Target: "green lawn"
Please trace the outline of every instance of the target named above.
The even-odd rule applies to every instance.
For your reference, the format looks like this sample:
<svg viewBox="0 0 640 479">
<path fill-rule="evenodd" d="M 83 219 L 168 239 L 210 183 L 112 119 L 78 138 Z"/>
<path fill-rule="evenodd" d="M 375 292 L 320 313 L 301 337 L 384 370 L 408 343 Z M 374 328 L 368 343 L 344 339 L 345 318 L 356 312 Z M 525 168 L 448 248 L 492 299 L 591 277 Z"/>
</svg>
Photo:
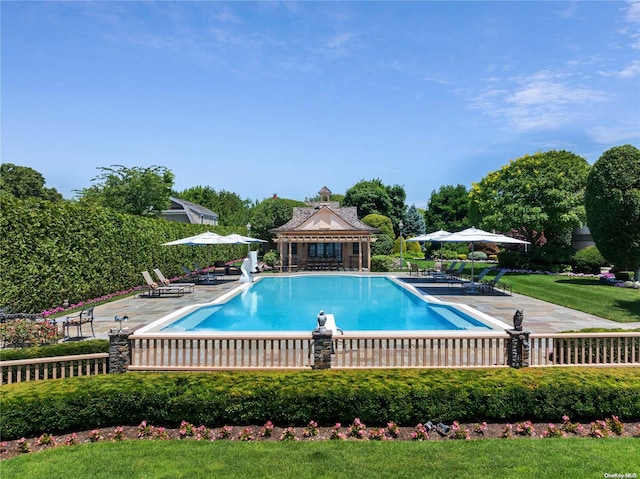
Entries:
<svg viewBox="0 0 640 479">
<path fill-rule="evenodd" d="M 502 281 L 511 286 L 514 292 L 595 315 L 599 317 L 623 323 L 640 321 L 640 290 L 609 286 L 602 283 L 596 277 L 585 277 L 554 275 L 530 274 L 508 274 L 502 277 Z M 476 275 L 486 267 L 498 267 L 494 264 L 476 262 L 474 270 Z M 433 267 L 433 261 L 429 262 L 417 260 L 420 267 Z M 471 266 L 469 263 L 463 272 L 467 277 L 471 274 Z M 494 275 L 487 275 L 485 279 L 491 279 Z"/>
<path fill-rule="evenodd" d="M 539 478 L 601 478 L 608 474 L 640 474 L 640 438 L 593 439 L 587 438 L 524 439 L 490 439 L 466 441 L 386 442 L 327 441 L 305 442 L 198 442 L 193 440 L 181 441 L 127 441 L 116 443 L 98 443 L 58 448 L 38 453 L 32 453 L 4 461 L 1 466 L 3 479 L 22 478 L 38 479 L 71 478 L 111 479 L 116 477 L 139 478 L 294 478 L 417 478 L 421 477 L 458 478 L 534 477 Z"/>
</svg>

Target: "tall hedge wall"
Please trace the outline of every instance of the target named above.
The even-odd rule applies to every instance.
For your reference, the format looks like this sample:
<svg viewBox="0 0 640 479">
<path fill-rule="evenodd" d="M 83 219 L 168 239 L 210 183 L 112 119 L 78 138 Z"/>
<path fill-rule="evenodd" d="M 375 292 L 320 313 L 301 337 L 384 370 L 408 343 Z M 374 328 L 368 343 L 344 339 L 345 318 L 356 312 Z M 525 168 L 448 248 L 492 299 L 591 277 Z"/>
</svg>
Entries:
<svg viewBox="0 0 640 479">
<path fill-rule="evenodd" d="M 191 268 L 195 262 L 204 267 L 212 264 L 217 260 L 232 260 L 246 256 L 246 246 L 219 245 L 203 247 L 182 246 L 164 247 L 161 243 L 211 230 L 220 234 L 243 233 L 242 228 L 218 227 L 188 224 L 121 214 L 106 208 L 86 208 L 72 202 L 49 202 L 37 200 L 18 200 L 4 193 L 0 198 L 0 306 L 5 306 L 14 311 L 36 313 L 61 305 L 66 297 L 73 304 L 137 287 L 145 284 L 140 271 L 160 268 L 167 277 L 182 275 L 181 264 Z"/>
</svg>

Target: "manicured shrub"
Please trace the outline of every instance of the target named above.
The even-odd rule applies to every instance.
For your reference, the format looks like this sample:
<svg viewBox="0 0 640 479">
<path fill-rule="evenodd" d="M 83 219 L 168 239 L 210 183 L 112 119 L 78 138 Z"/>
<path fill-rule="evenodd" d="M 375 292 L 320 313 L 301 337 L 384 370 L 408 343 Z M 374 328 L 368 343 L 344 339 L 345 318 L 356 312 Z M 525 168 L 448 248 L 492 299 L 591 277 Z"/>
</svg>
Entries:
<svg viewBox="0 0 640 479">
<path fill-rule="evenodd" d="M 312 417 L 321 426 L 331 426 L 338 422 L 348 425 L 355 417 L 370 427 L 384 427 L 389 420 L 399 425 L 413 425 L 429 421 L 558 421 L 564 414 L 579 420 L 591 420 L 614 415 L 629 421 L 640 419 L 640 372 L 635 368 L 566 368 L 549 369 L 407 370 L 381 370 L 280 372 L 276 371 L 200 373 L 132 373 L 13 384 L 0 387 L 0 434 L 6 440 L 31 436 L 122 425 L 136 425 L 144 421 L 166 427 L 178 427 L 182 421 L 216 427 L 231 425 L 264 424 L 269 421 L 281 426 L 304 427 Z"/>
<path fill-rule="evenodd" d="M 268 266 L 273 267 L 275 266 L 278 260 L 278 255 L 276 251 L 275 250 L 271 250 L 267 252 L 263 255 L 263 260 Z"/>
<path fill-rule="evenodd" d="M 606 260 L 601 255 L 596 246 L 589 246 L 579 251 L 574 255 L 573 259 L 576 266 L 576 272 L 583 273 L 589 273 L 596 274 L 600 273 L 600 269 L 608 264 Z"/>
<path fill-rule="evenodd" d="M 89 341 L 83 341 L 54 344 L 40 347 L 35 347 L 19 349 L 12 349 L 0 350 L 0 360 L 4 361 L 26 359 L 88 354 L 109 352 L 109 340 L 91 340 Z"/>
<path fill-rule="evenodd" d="M 383 255 L 377 255 L 371 257 L 371 272 L 387 272 L 391 270 L 393 263 L 393 258 L 389 256 Z"/>
<path fill-rule="evenodd" d="M 483 261 L 487 259 L 487 254 L 481 251 L 476 251 L 469 253 L 470 254 L 466 257 L 470 260 L 479 261 Z"/>
</svg>

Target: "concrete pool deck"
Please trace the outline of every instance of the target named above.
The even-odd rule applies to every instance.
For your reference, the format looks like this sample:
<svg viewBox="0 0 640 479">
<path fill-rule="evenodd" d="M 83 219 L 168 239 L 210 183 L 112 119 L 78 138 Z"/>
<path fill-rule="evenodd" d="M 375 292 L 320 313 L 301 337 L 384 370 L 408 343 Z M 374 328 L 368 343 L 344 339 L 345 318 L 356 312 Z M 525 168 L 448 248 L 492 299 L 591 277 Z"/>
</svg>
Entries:
<svg viewBox="0 0 640 479">
<path fill-rule="evenodd" d="M 497 294 L 462 294 L 462 288 L 456 287 L 451 288 L 448 283 L 437 283 L 424 281 L 406 274 L 392 274 L 410 283 L 423 294 L 429 294 L 442 301 L 467 305 L 511 325 L 516 309 L 524 309 L 524 328 L 535 333 L 551 333 L 588 328 L 618 328 L 631 329 L 640 327 L 640 322 L 628 323 L 619 323 L 581 312 L 518 294 L 509 295 Z M 186 293 L 182 297 L 166 296 L 154 298 L 141 298 L 136 295 L 96 306 L 94 312 L 94 328 L 97 338 L 106 339 L 110 329 L 120 327 L 113 317 L 129 316 L 128 321 L 123 323 L 123 328 L 138 329 L 186 306 L 197 304 L 208 303 L 239 286 L 238 276 L 230 276 L 213 285 L 196 285 L 194 293 Z M 85 338 L 90 329 L 85 327 L 83 331 Z M 315 316 L 309 321 L 315 325 Z M 371 273 L 345 273 L 366 275 Z M 63 321 L 65 317 L 60 317 L 57 321 Z"/>
</svg>

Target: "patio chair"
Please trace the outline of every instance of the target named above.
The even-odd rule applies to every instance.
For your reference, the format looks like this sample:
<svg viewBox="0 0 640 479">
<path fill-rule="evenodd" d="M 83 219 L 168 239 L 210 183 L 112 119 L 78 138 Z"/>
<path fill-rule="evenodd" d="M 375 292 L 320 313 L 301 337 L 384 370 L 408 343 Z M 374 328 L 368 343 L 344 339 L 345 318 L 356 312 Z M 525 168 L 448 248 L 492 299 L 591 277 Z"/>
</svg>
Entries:
<svg viewBox="0 0 640 479">
<path fill-rule="evenodd" d="M 91 328 L 92 337 L 96 337 L 93 326 L 94 314 L 94 307 L 82 309 L 77 315 L 68 316 L 63 323 L 63 332 L 65 340 L 69 340 L 72 339 L 70 333 L 70 327 L 76 327 L 76 334 L 75 338 L 79 339 L 83 339 L 82 326 L 85 324 L 89 324 Z"/>
<path fill-rule="evenodd" d="M 407 262 L 408 267 L 409 271 L 409 275 L 411 276 L 415 273 L 416 276 L 420 276 L 421 271 L 420 270 L 418 265 L 414 263 Z"/>
<path fill-rule="evenodd" d="M 194 290 L 194 283 L 171 283 L 163 274 L 158 268 L 153 270 L 156 275 L 160 281 L 164 286 L 169 286 L 184 287 L 186 292 L 191 294 Z"/>
<path fill-rule="evenodd" d="M 197 278 L 197 271 L 192 271 L 188 268 L 185 266 L 181 266 L 182 271 L 184 272 L 187 277 L 187 279 L 191 279 L 196 280 Z"/>
<path fill-rule="evenodd" d="M 451 273 L 454 269 L 458 262 L 457 260 L 452 262 L 446 270 L 432 273 L 432 278 L 436 280 L 444 279 L 448 278 Z"/>
<path fill-rule="evenodd" d="M 151 276 L 148 271 L 144 271 L 140 274 L 142 274 L 147 284 L 148 288 L 146 295 L 141 294 L 140 297 L 160 297 L 163 295 L 170 295 L 174 294 L 180 296 L 184 295 L 184 287 L 172 286 L 161 286 L 154 282 Z"/>
</svg>

